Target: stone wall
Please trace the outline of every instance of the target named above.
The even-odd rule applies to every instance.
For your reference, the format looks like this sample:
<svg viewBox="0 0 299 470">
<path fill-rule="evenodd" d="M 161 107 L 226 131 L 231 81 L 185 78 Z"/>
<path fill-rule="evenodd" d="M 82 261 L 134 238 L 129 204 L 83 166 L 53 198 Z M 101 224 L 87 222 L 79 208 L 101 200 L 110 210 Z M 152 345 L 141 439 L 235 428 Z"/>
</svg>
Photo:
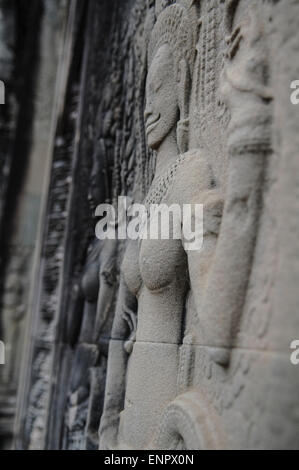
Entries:
<svg viewBox="0 0 299 470">
<path fill-rule="evenodd" d="M 52 118 L 52 102 L 54 94 L 64 16 L 62 3 L 59 9 L 56 1 L 34 1 L 29 4 L 22 1 L 4 1 L 0 3 L 1 21 L 1 78 L 5 85 L 6 103 L 1 108 L 1 184 L 0 234 L 1 246 L 0 264 L 1 284 L 1 339 L 5 342 L 6 364 L 0 370 L 0 447 L 11 448 L 16 407 L 17 389 L 20 384 L 22 352 L 28 341 L 26 326 L 31 313 L 30 298 L 31 276 L 35 245 L 37 238 L 39 214 L 46 183 L 47 166 L 50 166 L 48 149 Z"/>
<path fill-rule="evenodd" d="M 290 103 L 290 83 L 299 78 L 297 70 L 299 6 L 295 0 L 101 0 L 70 0 L 61 15 L 45 1 L 45 23 L 41 29 L 42 62 L 46 69 L 35 85 L 43 90 L 56 80 L 56 95 L 43 92 L 36 108 L 29 171 L 17 219 L 34 220 L 32 196 L 44 192 L 31 281 L 15 431 L 17 448 L 40 449 L 298 449 L 298 371 L 290 360 L 290 343 L 299 336 L 298 301 L 298 208 L 297 107 Z M 151 204 L 204 204 L 203 249 L 190 251 L 186 240 L 98 240 L 95 235 L 97 205 L 107 203 L 116 207 L 121 195 L 150 209 Z M 53 33 L 53 20 L 65 23 L 60 65 L 48 66 L 58 46 L 47 39 Z M 45 146 L 51 159 L 44 183 L 35 190 Z M 24 266 L 16 248 L 10 258 L 12 274 L 4 282 L 16 285 L 13 274 Z M 49 112 L 52 116 L 52 132 L 48 132 Z"/>
</svg>

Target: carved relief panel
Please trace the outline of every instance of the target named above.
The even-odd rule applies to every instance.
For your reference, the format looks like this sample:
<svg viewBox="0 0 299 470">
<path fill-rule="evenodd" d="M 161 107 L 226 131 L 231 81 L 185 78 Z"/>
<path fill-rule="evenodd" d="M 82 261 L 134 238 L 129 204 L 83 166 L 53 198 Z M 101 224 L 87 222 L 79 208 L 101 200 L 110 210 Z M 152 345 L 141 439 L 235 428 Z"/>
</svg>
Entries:
<svg viewBox="0 0 299 470">
<path fill-rule="evenodd" d="M 270 385 L 277 387 L 285 358 L 276 350 L 266 350 L 266 342 L 252 341 L 251 321 L 255 294 L 268 299 L 265 286 L 254 279 L 256 271 L 266 278 L 266 267 L 258 260 L 271 186 L 268 175 L 274 156 L 273 133 L 273 109 L 275 105 L 270 58 L 271 45 L 269 39 L 273 2 L 254 0 L 134 0 L 125 2 L 90 2 L 88 13 L 82 9 L 79 16 L 85 25 L 84 48 L 78 46 L 82 38 L 77 24 L 77 46 L 82 52 L 81 74 L 70 75 L 69 98 L 65 105 L 64 124 L 57 135 L 48 208 L 47 229 L 43 243 L 44 272 L 40 287 L 39 325 L 34 344 L 32 380 L 26 429 L 32 448 L 41 443 L 43 426 L 47 430 L 43 445 L 68 449 L 210 449 L 258 447 L 260 414 L 264 431 L 268 431 L 267 447 L 278 445 L 272 434 L 280 408 L 279 393 L 274 391 L 266 405 L 263 397 Z M 96 205 L 105 202 L 117 207 L 118 196 L 129 196 L 133 202 L 144 203 L 149 221 L 152 204 L 202 204 L 204 209 L 202 250 L 190 251 L 186 240 L 97 240 L 94 235 Z M 271 314 L 264 317 L 264 308 L 256 330 L 270 330 Z"/>
</svg>

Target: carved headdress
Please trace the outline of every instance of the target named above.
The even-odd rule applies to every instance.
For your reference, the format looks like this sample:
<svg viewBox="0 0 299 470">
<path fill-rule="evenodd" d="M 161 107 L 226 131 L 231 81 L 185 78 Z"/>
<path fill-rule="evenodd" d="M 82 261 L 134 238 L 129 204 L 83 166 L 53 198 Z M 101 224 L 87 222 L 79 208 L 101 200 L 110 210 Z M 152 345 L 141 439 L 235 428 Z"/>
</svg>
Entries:
<svg viewBox="0 0 299 470">
<path fill-rule="evenodd" d="M 192 21 L 187 8 L 179 4 L 174 4 L 164 9 L 159 15 L 151 35 L 148 58 L 149 65 L 151 64 L 156 53 L 161 46 L 166 43 L 168 44 L 172 52 L 175 64 L 175 70 L 178 71 L 181 60 L 187 61 L 190 70 L 191 72 L 194 62 L 196 47 L 196 40 L 193 21 Z"/>
<path fill-rule="evenodd" d="M 150 66 L 158 50 L 162 45 L 167 44 L 170 48 L 173 57 L 175 78 L 181 85 L 178 90 L 178 98 L 180 113 L 180 120 L 177 127 L 178 144 L 181 154 L 188 150 L 189 121 L 189 112 L 191 88 L 191 82 L 196 53 L 197 33 L 197 21 L 198 17 L 195 11 L 197 7 L 194 0 L 181 0 L 180 2 L 167 7 L 160 12 L 152 32 L 149 45 L 148 56 L 148 65 Z"/>
</svg>

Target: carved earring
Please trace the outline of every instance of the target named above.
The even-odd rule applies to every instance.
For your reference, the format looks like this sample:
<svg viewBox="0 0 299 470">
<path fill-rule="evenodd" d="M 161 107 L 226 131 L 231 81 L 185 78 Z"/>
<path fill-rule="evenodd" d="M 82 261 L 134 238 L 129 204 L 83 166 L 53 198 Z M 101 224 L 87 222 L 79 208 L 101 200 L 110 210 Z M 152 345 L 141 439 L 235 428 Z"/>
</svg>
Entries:
<svg viewBox="0 0 299 470">
<path fill-rule="evenodd" d="M 186 61 L 183 59 L 179 62 L 178 69 L 178 92 L 180 115 L 180 119 L 177 124 L 177 142 L 180 153 L 184 153 L 188 150 L 189 136 L 189 101 L 191 82 L 189 69 Z"/>
<path fill-rule="evenodd" d="M 184 153 L 188 151 L 189 131 L 189 118 L 188 118 L 178 121 L 177 126 L 177 140 L 178 148 L 180 153 Z"/>
</svg>

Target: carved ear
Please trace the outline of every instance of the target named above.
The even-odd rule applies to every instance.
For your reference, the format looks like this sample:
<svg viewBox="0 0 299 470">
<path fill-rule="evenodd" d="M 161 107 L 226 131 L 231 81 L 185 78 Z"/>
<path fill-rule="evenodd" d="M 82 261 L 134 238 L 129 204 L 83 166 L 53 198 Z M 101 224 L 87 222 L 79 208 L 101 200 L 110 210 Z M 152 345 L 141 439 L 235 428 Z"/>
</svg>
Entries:
<svg viewBox="0 0 299 470">
<path fill-rule="evenodd" d="M 180 154 L 182 154 L 188 151 L 189 143 L 189 119 L 184 119 L 186 120 L 180 120 L 177 125 L 177 143 Z"/>
<path fill-rule="evenodd" d="M 188 150 L 189 130 L 189 114 L 190 96 L 191 82 L 190 71 L 186 60 L 182 59 L 179 64 L 178 69 L 178 101 L 180 113 L 180 119 L 177 126 L 177 139 L 179 150 L 182 154 Z"/>
</svg>

